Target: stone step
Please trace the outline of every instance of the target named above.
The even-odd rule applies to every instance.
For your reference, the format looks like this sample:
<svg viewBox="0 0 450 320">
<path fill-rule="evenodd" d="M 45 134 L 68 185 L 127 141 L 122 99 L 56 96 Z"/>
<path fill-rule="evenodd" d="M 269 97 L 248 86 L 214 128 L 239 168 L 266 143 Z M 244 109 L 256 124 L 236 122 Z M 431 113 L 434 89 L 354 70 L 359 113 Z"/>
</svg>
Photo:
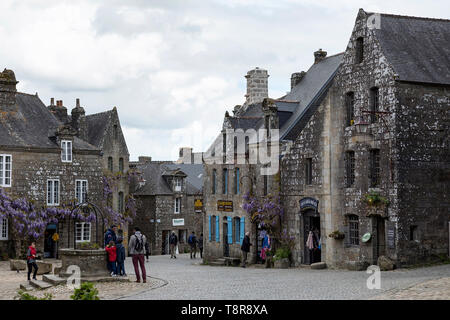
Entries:
<svg viewBox="0 0 450 320">
<path fill-rule="evenodd" d="M 208 264 L 215 266 L 225 266 L 225 261 L 220 261 L 214 260 L 212 261 Z"/>
<path fill-rule="evenodd" d="M 24 290 L 25 291 L 30 291 L 34 289 L 35 288 L 28 283 L 21 283 L 20 285 L 20 289 Z"/>
<path fill-rule="evenodd" d="M 41 290 L 49 288 L 53 286 L 53 285 L 47 282 L 39 280 L 30 280 L 29 282 L 32 286 Z"/>
<path fill-rule="evenodd" d="M 324 262 L 316 262 L 318 263 L 313 263 L 310 265 L 311 269 L 325 269 L 326 267 L 326 263 Z"/>
<path fill-rule="evenodd" d="M 49 274 L 45 274 L 47 275 L 43 275 L 43 281 L 50 283 L 50 284 L 57 285 L 61 284 L 66 283 L 67 280 L 55 275 Z"/>
</svg>

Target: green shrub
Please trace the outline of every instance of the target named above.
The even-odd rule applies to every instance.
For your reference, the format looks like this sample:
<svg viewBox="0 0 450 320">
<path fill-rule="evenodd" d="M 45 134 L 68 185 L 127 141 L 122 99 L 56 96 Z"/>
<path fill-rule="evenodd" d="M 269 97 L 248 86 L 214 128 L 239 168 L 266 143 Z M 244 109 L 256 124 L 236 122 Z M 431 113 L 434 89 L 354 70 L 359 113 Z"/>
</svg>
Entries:
<svg viewBox="0 0 450 320">
<path fill-rule="evenodd" d="M 79 248 L 83 250 L 93 250 L 98 249 L 100 248 L 99 244 L 95 243 L 93 243 L 86 241 L 81 243 Z"/>
<path fill-rule="evenodd" d="M 98 296 L 98 291 L 91 282 L 84 282 L 86 283 L 82 283 L 79 289 L 74 289 L 74 293 L 71 297 L 72 300 L 101 300 Z"/>
<path fill-rule="evenodd" d="M 18 290 L 17 294 L 14 298 L 14 299 L 19 300 L 52 300 L 53 296 L 51 294 L 47 293 L 45 293 L 43 298 L 39 298 L 23 291 L 24 290 Z"/>
<path fill-rule="evenodd" d="M 276 249 L 276 251 L 274 257 L 274 261 L 277 261 L 282 259 L 289 258 L 290 254 L 291 253 L 289 248 L 283 247 Z"/>
</svg>

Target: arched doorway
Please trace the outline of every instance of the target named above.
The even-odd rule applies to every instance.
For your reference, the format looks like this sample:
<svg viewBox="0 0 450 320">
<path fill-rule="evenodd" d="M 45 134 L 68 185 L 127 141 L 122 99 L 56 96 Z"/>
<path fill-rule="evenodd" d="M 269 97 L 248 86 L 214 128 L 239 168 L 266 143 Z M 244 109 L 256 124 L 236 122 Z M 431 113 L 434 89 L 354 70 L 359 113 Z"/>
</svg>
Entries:
<svg viewBox="0 0 450 320">
<path fill-rule="evenodd" d="M 307 198 L 300 199 L 300 211 L 301 215 L 302 227 L 301 234 L 303 234 L 303 255 L 302 264 L 310 264 L 318 262 L 321 262 L 321 246 L 319 246 L 320 242 L 321 235 L 320 230 L 320 215 L 318 211 L 318 205 L 319 201 L 313 198 Z"/>
</svg>

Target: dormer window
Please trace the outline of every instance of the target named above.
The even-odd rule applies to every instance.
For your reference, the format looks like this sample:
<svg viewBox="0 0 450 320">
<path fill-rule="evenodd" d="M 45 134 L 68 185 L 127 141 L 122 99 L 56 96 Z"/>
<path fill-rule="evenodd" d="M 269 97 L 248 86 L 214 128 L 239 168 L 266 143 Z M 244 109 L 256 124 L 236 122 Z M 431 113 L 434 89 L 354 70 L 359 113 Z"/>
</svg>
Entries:
<svg viewBox="0 0 450 320">
<path fill-rule="evenodd" d="M 182 187 L 182 178 L 175 178 L 174 185 L 174 191 L 179 192 L 181 191 Z"/>
<path fill-rule="evenodd" d="M 61 158 L 62 162 L 72 162 L 72 141 L 68 140 L 62 140 L 61 143 L 61 150 L 62 148 L 61 154 Z"/>
</svg>

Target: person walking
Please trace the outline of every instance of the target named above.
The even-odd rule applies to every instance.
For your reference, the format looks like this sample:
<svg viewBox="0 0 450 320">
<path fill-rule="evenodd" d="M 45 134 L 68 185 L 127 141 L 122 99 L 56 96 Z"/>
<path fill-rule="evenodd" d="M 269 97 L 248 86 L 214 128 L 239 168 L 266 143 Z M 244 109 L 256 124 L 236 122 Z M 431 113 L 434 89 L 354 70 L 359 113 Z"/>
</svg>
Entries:
<svg viewBox="0 0 450 320">
<path fill-rule="evenodd" d="M 117 254 L 116 263 L 116 269 L 117 275 L 122 276 L 127 276 L 125 270 L 124 264 L 126 257 L 125 247 L 123 245 L 123 237 L 119 236 L 117 240 L 116 250 Z"/>
<path fill-rule="evenodd" d="M 192 232 L 188 239 L 188 243 L 190 246 L 190 256 L 191 260 L 193 257 L 194 259 L 196 258 L 197 240 L 196 236 L 194 231 L 192 231 Z"/>
<path fill-rule="evenodd" d="M 33 269 L 34 267 L 33 280 L 37 280 L 36 275 L 37 275 L 38 267 L 36 263 L 36 251 L 35 242 L 32 242 L 27 251 L 27 257 L 28 277 L 28 281 L 31 281 L 30 276 Z"/>
<path fill-rule="evenodd" d="M 112 277 L 116 277 L 117 275 L 116 263 L 117 257 L 117 249 L 115 245 L 114 241 L 111 240 L 105 249 L 107 253 L 108 261 L 108 270 L 111 270 L 111 275 Z"/>
<path fill-rule="evenodd" d="M 203 248 L 203 234 L 202 232 L 198 240 L 198 246 L 200 254 L 201 260 L 203 257 L 202 258 Z"/>
<path fill-rule="evenodd" d="M 246 262 L 248 254 L 248 253 L 250 250 L 250 246 L 252 245 L 250 242 L 249 232 L 246 232 L 245 236 L 242 243 L 241 248 L 243 259 L 242 263 L 242 267 L 245 268 L 246 266 Z"/>
<path fill-rule="evenodd" d="M 178 243 L 178 238 L 175 233 L 175 232 L 172 231 L 172 233 L 169 238 L 169 244 L 170 248 L 171 258 L 176 258 L 176 252 L 175 254 L 176 247 Z"/>
<path fill-rule="evenodd" d="M 131 236 L 129 244 L 129 252 L 132 256 L 132 260 L 135 271 L 136 277 L 136 282 L 140 283 L 139 265 L 141 270 L 143 283 L 146 283 L 146 273 L 145 262 L 144 258 L 145 250 L 146 236 L 141 233 L 139 228 L 135 226 L 134 230 L 134 234 Z"/>
</svg>

